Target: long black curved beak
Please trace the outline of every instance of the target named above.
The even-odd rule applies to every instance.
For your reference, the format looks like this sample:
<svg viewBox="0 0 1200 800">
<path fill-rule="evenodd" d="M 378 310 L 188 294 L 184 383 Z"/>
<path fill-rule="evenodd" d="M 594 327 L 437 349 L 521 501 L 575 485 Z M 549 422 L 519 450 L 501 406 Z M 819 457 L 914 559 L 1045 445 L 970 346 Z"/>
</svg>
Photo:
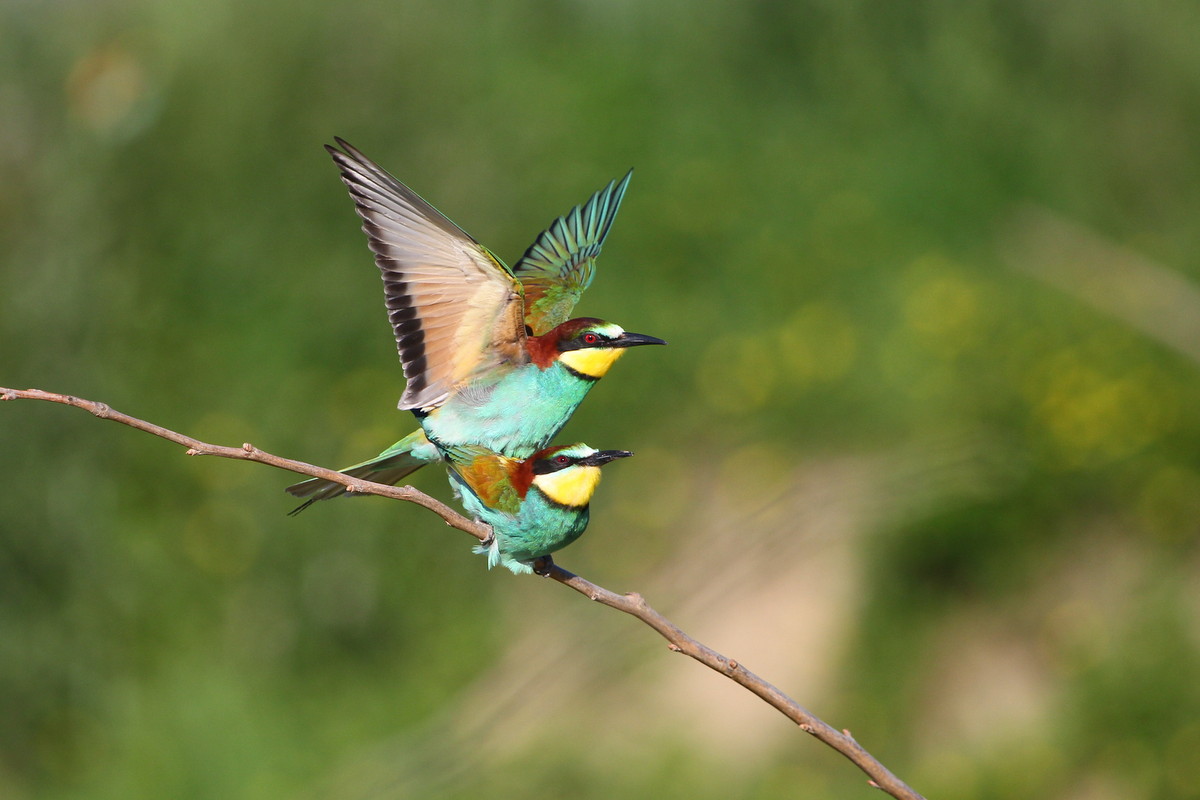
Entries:
<svg viewBox="0 0 1200 800">
<path fill-rule="evenodd" d="M 632 451 L 616 450 L 599 451 L 577 462 L 579 465 L 588 466 L 601 466 L 615 459 L 629 457 L 633 455 Z"/>
<path fill-rule="evenodd" d="M 608 347 L 617 348 L 630 347 L 644 345 L 666 345 L 667 342 L 659 338 L 643 334 L 629 332 L 625 332 L 619 337 L 608 342 Z"/>
</svg>

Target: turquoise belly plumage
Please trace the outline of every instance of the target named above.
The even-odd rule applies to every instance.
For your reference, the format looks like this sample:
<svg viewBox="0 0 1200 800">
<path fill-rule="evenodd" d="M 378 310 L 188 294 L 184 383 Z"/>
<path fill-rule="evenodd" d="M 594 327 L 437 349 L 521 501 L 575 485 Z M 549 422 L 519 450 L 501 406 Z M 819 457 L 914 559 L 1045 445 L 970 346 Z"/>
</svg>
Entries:
<svg viewBox="0 0 1200 800">
<path fill-rule="evenodd" d="M 475 552 L 487 554 L 489 568 L 501 565 L 518 574 L 532 572 L 531 562 L 551 554 L 574 542 L 588 527 L 590 510 L 586 507 L 580 510 L 560 506 L 550 501 L 537 489 L 530 489 L 516 514 L 488 508 L 459 484 L 452 480 L 467 513 L 493 528 L 492 541 L 475 547 Z"/>
</svg>

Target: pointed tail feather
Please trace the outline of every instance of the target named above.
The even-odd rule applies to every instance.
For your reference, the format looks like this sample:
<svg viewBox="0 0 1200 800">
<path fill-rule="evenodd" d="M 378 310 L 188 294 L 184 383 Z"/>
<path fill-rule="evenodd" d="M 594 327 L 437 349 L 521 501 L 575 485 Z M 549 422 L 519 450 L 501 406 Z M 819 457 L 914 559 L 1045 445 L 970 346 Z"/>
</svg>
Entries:
<svg viewBox="0 0 1200 800">
<path fill-rule="evenodd" d="M 307 497 L 306 501 L 288 513 L 289 517 L 298 514 L 317 501 L 329 499 L 348 494 L 345 486 L 331 481 L 320 479 L 312 479 L 287 487 L 286 491 L 297 497 Z M 386 469 L 376 469 L 371 467 L 343 470 L 342 474 L 382 484 L 394 485 L 413 472 L 424 466 L 427 462 L 415 459 L 411 455 L 406 457 L 410 462 L 401 467 Z"/>
<path fill-rule="evenodd" d="M 343 475 L 389 485 L 394 485 L 410 474 L 436 458 L 436 449 L 430 444 L 422 431 L 418 430 L 373 459 L 342 470 Z M 296 497 L 307 498 L 305 502 L 290 512 L 289 516 L 296 515 L 315 502 L 347 494 L 345 487 L 337 482 L 314 478 L 287 487 L 285 491 Z"/>
</svg>

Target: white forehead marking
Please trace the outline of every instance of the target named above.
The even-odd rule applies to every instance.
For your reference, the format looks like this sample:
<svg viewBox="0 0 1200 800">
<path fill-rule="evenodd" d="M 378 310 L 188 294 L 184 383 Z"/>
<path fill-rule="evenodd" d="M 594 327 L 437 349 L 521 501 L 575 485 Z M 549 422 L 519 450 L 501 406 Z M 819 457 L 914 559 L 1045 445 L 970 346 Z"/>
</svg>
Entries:
<svg viewBox="0 0 1200 800">
<path fill-rule="evenodd" d="M 619 325 L 612 323 L 607 323 L 594 329 L 603 333 L 610 338 L 617 338 L 624 334 L 624 329 Z"/>
<path fill-rule="evenodd" d="M 583 458 L 591 455 L 599 451 L 583 443 L 578 443 L 566 447 L 556 453 L 552 454 L 551 459 L 560 455 L 565 455 L 574 458 Z"/>
</svg>

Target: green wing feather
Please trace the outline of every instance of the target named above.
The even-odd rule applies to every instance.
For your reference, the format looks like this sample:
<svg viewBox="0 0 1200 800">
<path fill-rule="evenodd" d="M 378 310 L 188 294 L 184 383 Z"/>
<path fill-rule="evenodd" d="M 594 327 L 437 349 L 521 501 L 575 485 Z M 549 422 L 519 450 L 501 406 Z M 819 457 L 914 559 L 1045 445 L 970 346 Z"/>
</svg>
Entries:
<svg viewBox="0 0 1200 800">
<path fill-rule="evenodd" d="M 525 288 L 525 322 L 538 336 L 568 319 L 580 296 L 593 280 L 595 262 L 615 217 L 632 174 L 631 169 L 619 182 L 614 180 L 593 195 L 587 202 L 555 220 L 535 241 L 513 268 L 513 273 Z"/>
</svg>

